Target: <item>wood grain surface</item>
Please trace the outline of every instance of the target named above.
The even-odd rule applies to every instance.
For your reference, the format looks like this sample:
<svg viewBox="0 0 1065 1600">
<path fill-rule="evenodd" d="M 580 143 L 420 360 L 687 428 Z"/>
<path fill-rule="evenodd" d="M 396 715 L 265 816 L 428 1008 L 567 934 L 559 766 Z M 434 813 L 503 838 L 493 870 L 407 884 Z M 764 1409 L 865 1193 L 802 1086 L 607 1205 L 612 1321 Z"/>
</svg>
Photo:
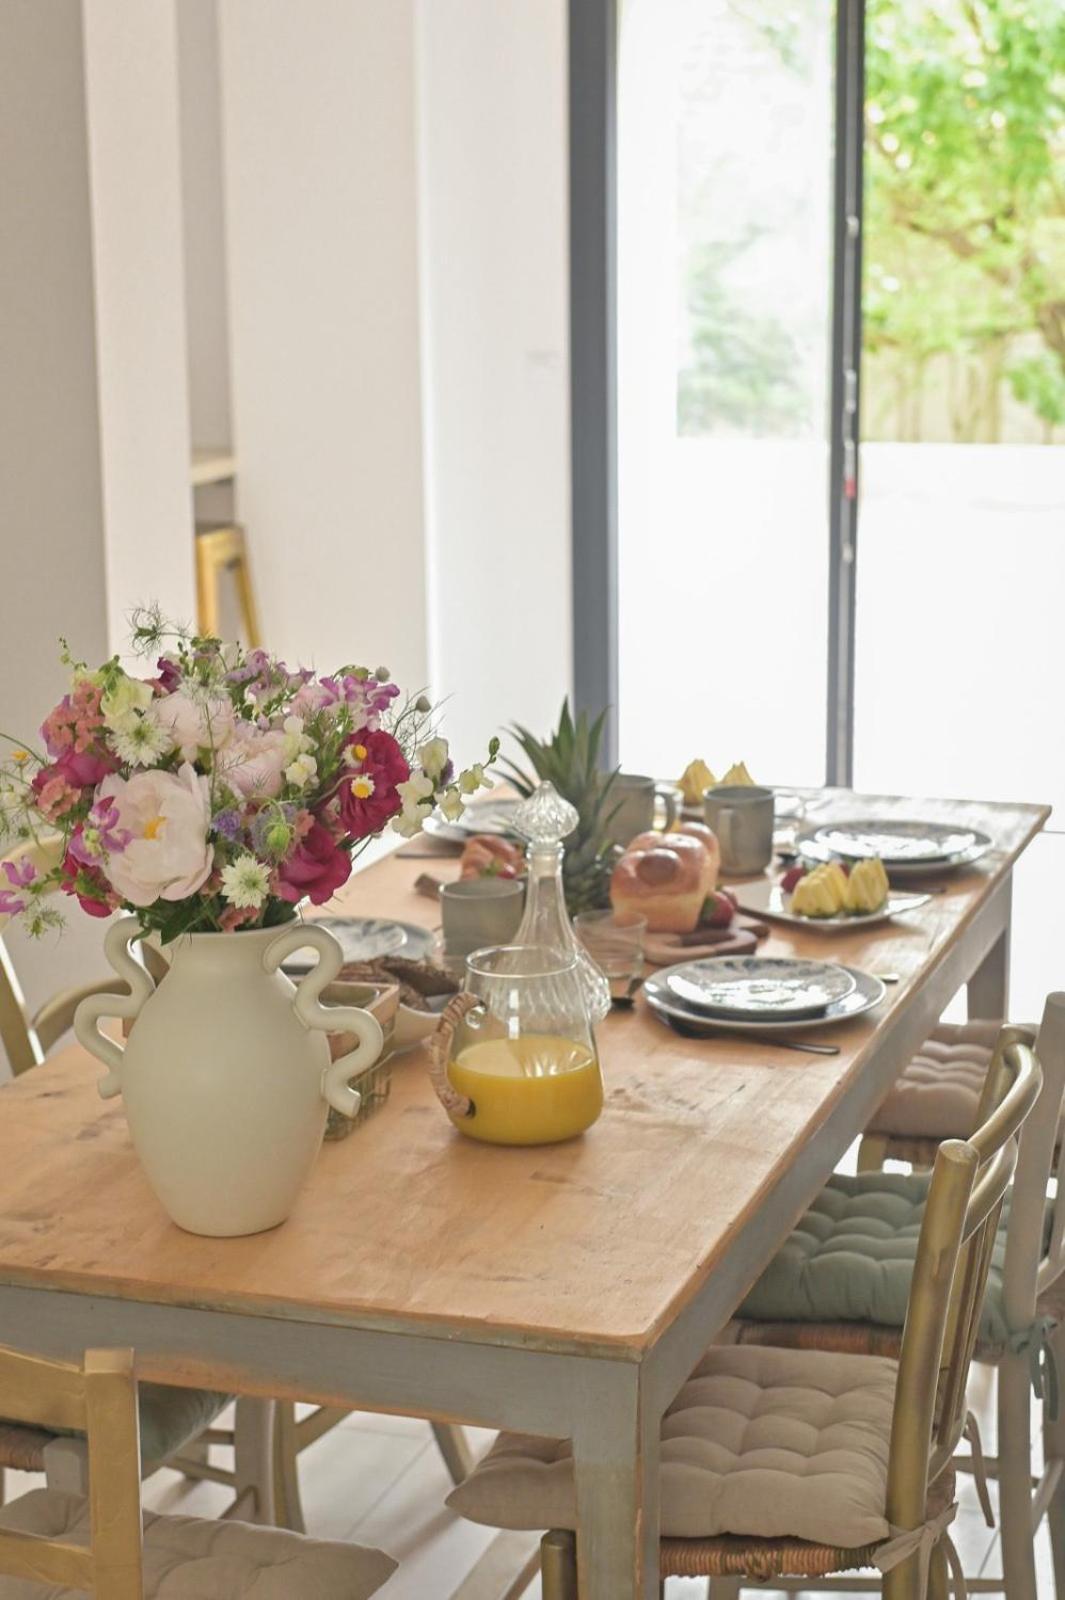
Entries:
<svg viewBox="0 0 1065 1600">
<path fill-rule="evenodd" d="M 686 1041 L 664 1028 L 642 1006 L 610 1016 L 598 1032 L 607 1095 L 603 1117 L 584 1137 L 567 1145 L 498 1150 L 457 1135 L 431 1093 L 422 1051 L 396 1060 L 390 1103 L 349 1139 L 326 1146 L 289 1222 L 272 1232 L 245 1239 L 213 1240 L 185 1234 L 169 1222 L 147 1185 L 130 1144 L 120 1099 L 104 1104 L 95 1092 L 101 1068 L 76 1045 L 0 1090 L 0 1284 L 23 1284 L 209 1309 L 264 1311 L 275 1316 L 491 1338 L 498 1332 L 541 1349 L 645 1348 L 706 1279 L 730 1241 L 822 1124 L 901 1010 L 933 996 L 938 972 L 1048 815 L 1038 806 L 834 797 L 817 817 L 892 813 L 968 823 L 991 834 L 996 848 L 976 869 L 933 880 L 946 888 L 918 912 L 851 937 L 774 928 L 765 952 L 816 955 L 902 976 L 877 1012 L 830 1032 L 842 1053 L 833 1059 L 798 1055 L 755 1040 Z M 432 924 L 436 907 L 412 889 L 422 863 L 393 856 L 353 878 L 334 909 Z M 458 870 L 442 860 L 441 876 Z"/>
</svg>

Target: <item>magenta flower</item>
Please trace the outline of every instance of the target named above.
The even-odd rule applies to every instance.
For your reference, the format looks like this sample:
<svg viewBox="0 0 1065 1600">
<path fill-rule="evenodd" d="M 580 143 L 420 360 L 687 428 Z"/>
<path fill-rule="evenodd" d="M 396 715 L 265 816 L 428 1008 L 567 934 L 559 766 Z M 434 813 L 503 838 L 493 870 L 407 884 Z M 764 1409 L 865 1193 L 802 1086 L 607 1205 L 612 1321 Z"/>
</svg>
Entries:
<svg viewBox="0 0 1065 1600">
<path fill-rule="evenodd" d="M 276 893 L 280 898 L 295 904 L 307 897 L 315 904 L 324 904 L 347 881 L 351 871 L 350 857 L 337 843 L 330 831 L 322 823 L 314 822 L 296 849 L 279 867 L 276 878 Z"/>
</svg>

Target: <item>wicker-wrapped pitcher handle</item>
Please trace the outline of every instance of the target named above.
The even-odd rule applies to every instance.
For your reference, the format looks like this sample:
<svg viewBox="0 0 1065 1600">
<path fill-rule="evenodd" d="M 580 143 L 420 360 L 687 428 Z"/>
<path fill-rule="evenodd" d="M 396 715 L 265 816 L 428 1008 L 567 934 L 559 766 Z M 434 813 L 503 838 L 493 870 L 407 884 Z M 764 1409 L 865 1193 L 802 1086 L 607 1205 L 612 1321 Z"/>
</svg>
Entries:
<svg viewBox="0 0 1065 1600">
<path fill-rule="evenodd" d="M 431 1080 L 436 1094 L 450 1116 L 467 1117 L 473 1114 L 474 1106 L 470 1098 L 457 1092 L 447 1076 L 447 1067 L 455 1031 L 469 1012 L 484 1003 L 476 996 L 467 992 L 459 992 L 449 1002 L 441 1015 L 441 1022 L 429 1041 Z"/>
</svg>

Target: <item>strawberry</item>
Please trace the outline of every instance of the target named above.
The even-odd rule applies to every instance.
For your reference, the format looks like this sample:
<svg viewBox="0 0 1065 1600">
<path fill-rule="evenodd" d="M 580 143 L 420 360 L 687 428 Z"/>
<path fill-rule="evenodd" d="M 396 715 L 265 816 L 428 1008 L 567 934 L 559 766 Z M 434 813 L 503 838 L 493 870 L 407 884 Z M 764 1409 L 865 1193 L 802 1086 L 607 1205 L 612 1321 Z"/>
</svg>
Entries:
<svg viewBox="0 0 1065 1600">
<path fill-rule="evenodd" d="M 735 898 L 726 890 L 719 888 L 709 895 L 704 903 L 701 920 L 704 925 L 714 928 L 726 928 L 732 921 L 738 908 Z"/>
<path fill-rule="evenodd" d="M 781 878 L 780 885 L 784 892 L 791 894 L 798 883 L 806 874 L 808 870 L 804 865 L 796 864 L 787 869 Z"/>
</svg>

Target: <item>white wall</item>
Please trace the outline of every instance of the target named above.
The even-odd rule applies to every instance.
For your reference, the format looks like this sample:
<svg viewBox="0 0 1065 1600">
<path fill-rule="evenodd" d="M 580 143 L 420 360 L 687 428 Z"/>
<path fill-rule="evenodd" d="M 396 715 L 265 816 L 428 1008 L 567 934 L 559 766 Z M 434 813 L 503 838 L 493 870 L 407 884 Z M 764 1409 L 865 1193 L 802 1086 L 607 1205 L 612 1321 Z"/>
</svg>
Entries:
<svg viewBox="0 0 1065 1600">
<path fill-rule="evenodd" d="M 446 725 L 460 755 L 474 756 L 491 732 L 515 718 L 544 733 L 553 723 L 572 678 L 568 396 L 568 278 L 566 60 L 566 5 L 560 0 L 417 0 L 425 394 L 431 557 L 431 675 L 435 691 L 450 696 Z"/>
<path fill-rule="evenodd" d="M 67 675 L 58 658 L 58 634 L 87 661 L 101 660 L 123 639 L 124 613 L 137 599 L 155 596 L 179 615 L 190 608 L 192 585 L 177 182 L 172 0 L 47 0 L 5 0 L 0 9 L 0 373 L 0 503 L 3 507 L 3 631 L 0 637 L 0 729 L 29 739 L 66 687 Z M 7 941 L 31 1002 L 101 969 L 100 926 L 73 907 L 63 939 L 30 944 L 14 932 Z"/>
<path fill-rule="evenodd" d="M 412 0 L 312 0 L 221 0 L 222 85 L 232 361 L 232 399 L 240 516 L 248 529 L 266 639 L 288 658 L 327 668 L 350 660 L 389 665 L 398 682 L 418 689 L 426 680 L 424 547 L 419 352 Z"/>
<path fill-rule="evenodd" d="M 185 621 L 193 616 L 193 573 L 177 82 L 177 48 L 174 0 L 84 0 L 83 11 L 99 402 L 109 628 L 112 649 L 120 650 L 126 641 L 128 614 L 135 606 L 156 598 L 169 615 Z"/>
</svg>

